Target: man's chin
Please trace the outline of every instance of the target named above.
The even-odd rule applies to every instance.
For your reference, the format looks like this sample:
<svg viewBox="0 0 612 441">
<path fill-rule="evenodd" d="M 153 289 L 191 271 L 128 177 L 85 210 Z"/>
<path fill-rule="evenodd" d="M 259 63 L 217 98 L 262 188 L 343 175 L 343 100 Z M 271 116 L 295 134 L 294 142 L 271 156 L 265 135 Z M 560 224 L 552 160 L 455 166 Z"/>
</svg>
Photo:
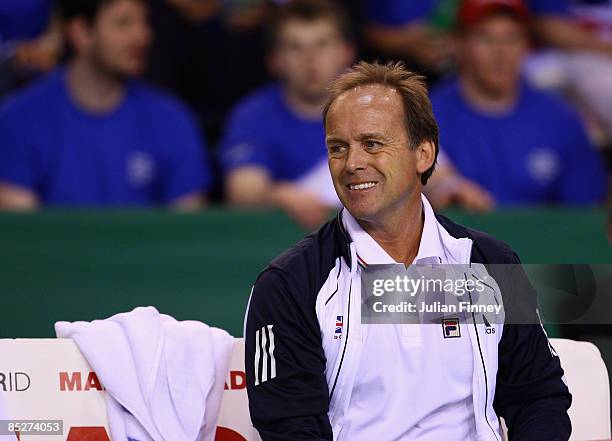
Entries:
<svg viewBox="0 0 612 441">
<path fill-rule="evenodd" d="M 141 77 L 143 74 L 144 76 L 145 68 L 140 66 L 135 68 L 125 69 L 123 72 L 123 76 L 126 78 L 134 78 Z"/>
<path fill-rule="evenodd" d="M 497 78 L 491 78 L 481 84 L 486 90 L 488 95 L 492 97 L 498 98 L 507 96 L 512 93 L 516 82 L 511 80 L 501 80 Z"/>
<path fill-rule="evenodd" d="M 141 77 L 144 73 L 146 69 L 146 65 L 141 63 L 135 63 L 131 64 L 127 64 L 123 66 L 117 66 L 113 69 L 113 73 L 115 77 L 122 79 L 129 79 Z"/>
<path fill-rule="evenodd" d="M 343 204 L 344 206 L 355 219 L 367 220 L 372 218 L 376 215 L 377 209 L 370 204 L 365 204 L 362 202 L 360 203 L 353 203 Z"/>
</svg>

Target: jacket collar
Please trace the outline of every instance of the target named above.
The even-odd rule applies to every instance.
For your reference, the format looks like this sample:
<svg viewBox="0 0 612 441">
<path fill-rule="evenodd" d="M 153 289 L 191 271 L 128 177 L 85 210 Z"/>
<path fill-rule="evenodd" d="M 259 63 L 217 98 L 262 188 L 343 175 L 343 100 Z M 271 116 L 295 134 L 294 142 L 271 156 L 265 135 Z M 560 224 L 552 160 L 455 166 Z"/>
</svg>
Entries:
<svg viewBox="0 0 612 441">
<path fill-rule="evenodd" d="M 357 257 L 360 263 L 365 266 L 369 264 L 385 264 L 396 263 L 380 245 L 362 228 L 354 217 L 344 208 L 339 215 L 339 221 L 343 231 L 349 242 L 353 241 L 355 245 Z M 439 263 L 447 261 L 446 257 L 447 253 L 444 246 L 440 232 L 441 227 L 438 223 L 432 208 L 427 199 L 422 194 L 422 206 L 424 217 L 424 225 L 418 252 L 414 262 L 417 263 Z"/>
</svg>

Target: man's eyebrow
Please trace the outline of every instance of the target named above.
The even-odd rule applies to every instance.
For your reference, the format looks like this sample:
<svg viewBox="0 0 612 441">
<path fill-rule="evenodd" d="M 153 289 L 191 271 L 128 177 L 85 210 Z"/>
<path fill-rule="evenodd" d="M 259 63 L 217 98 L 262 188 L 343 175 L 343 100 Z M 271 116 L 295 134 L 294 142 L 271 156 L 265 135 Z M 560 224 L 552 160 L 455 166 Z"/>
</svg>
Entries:
<svg viewBox="0 0 612 441">
<path fill-rule="evenodd" d="M 347 142 L 340 138 L 332 136 L 328 137 L 325 139 L 326 144 L 335 143 L 342 143 L 347 144 L 345 143 Z"/>
<path fill-rule="evenodd" d="M 368 139 L 375 139 L 383 141 L 390 139 L 384 134 L 380 132 L 366 132 L 359 135 L 359 139 L 361 140 Z"/>
</svg>

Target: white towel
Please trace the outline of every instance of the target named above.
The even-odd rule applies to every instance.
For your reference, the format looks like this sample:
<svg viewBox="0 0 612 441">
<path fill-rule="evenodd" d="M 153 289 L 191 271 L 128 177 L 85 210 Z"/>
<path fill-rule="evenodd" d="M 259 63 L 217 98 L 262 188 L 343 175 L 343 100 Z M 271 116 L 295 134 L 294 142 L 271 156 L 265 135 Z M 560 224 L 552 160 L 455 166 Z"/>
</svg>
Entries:
<svg viewBox="0 0 612 441">
<path fill-rule="evenodd" d="M 140 441 L 208 441 L 214 439 L 216 422 L 234 340 L 227 332 L 196 321 L 178 321 L 169 316 L 160 314 L 154 307 L 139 307 L 128 313 L 121 313 L 104 320 L 89 322 L 57 322 L 54 327 L 59 338 L 72 338 L 99 378 L 107 393 L 107 411 L 112 441 L 125 441 L 128 437 Z"/>
</svg>

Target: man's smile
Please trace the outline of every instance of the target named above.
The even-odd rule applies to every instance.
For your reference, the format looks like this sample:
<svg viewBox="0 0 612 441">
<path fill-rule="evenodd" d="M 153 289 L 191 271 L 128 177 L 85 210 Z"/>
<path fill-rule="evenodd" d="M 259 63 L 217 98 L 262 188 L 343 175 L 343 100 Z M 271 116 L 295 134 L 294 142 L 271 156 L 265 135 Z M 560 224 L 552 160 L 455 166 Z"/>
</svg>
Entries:
<svg viewBox="0 0 612 441">
<path fill-rule="evenodd" d="M 347 187 L 350 191 L 363 191 L 371 189 L 377 186 L 379 182 L 375 181 L 364 181 L 366 182 L 348 184 Z"/>
</svg>

